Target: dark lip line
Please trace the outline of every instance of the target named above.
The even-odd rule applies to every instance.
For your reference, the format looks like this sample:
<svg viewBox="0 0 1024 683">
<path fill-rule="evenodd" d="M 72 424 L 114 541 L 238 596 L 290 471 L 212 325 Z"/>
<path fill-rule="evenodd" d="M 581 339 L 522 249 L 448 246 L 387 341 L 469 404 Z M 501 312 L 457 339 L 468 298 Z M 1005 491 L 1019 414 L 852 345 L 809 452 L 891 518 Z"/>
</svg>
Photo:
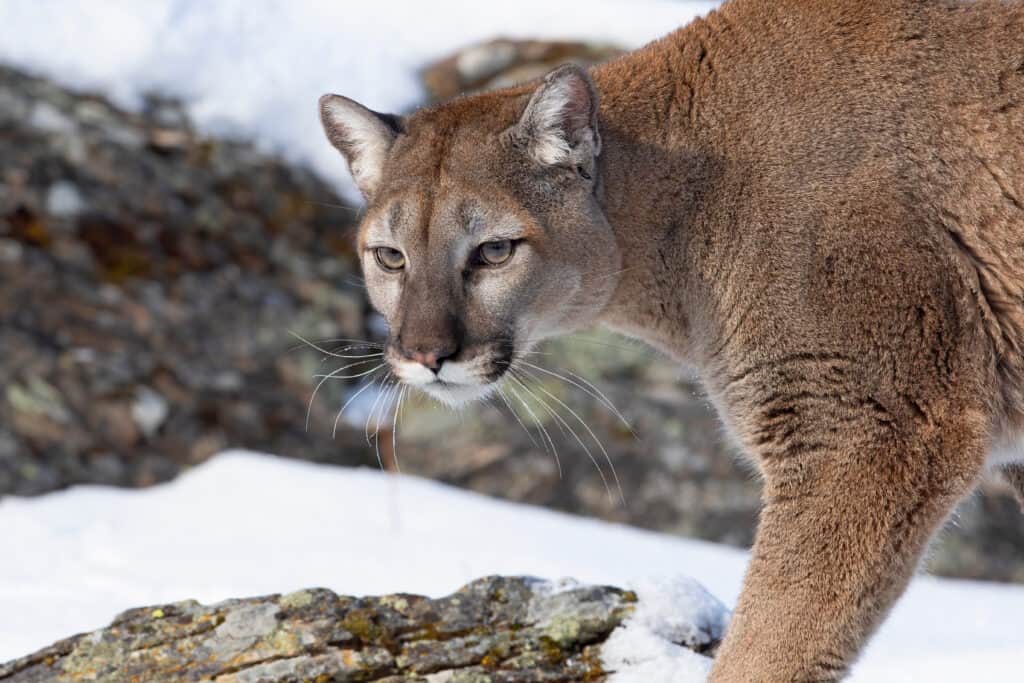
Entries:
<svg viewBox="0 0 1024 683">
<path fill-rule="evenodd" d="M 477 385 L 458 383 L 450 382 L 436 378 L 426 386 L 439 385 L 445 387 L 472 387 Z"/>
</svg>

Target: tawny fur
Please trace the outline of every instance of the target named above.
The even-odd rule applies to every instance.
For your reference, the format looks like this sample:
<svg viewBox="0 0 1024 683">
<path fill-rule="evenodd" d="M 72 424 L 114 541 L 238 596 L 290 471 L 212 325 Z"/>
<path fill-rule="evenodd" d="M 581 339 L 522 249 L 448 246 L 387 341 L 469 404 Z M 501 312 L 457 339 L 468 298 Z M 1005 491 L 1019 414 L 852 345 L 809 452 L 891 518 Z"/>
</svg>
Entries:
<svg viewBox="0 0 1024 683">
<path fill-rule="evenodd" d="M 1024 3 L 1003 1 L 732 0 L 708 16 L 591 73 L 598 101 L 594 160 L 582 151 L 560 174 L 529 157 L 529 145 L 516 144 L 517 126 L 539 84 L 469 97 L 411 115 L 396 132 L 379 191 L 369 192 L 368 221 L 402 204 L 419 206 L 419 227 L 405 234 L 406 246 L 438 260 L 385 295 L 382 282 L 377 297 L 394 329 L 436 328 L 445 315 L 480 343 L 498 334 L 492 313 L 438 255 L 451 252 L 437 206 L 474 200 L 496 216 L 512 216 L 531 229 L 522 273 L 504 283 L 523 310 L 501 306 L 502 330 L 516 329 L 520 318 L 551 316 L 556 308 L 579 312 L 560 323 L 562 330 L 600 321 L 641 339 L 698 368 L 725 422 L 764 475 L 764 509 L 744 589 L 710 679 L 715 682 L 838 681 L 908 582 L 935 530 L 978 479 L 990 450 L 1017 439 L 1024 426 Z M 1007 465 L 1007 476 L 1024 497 L 1024 466 Z M 577 279 L 573 292 L 563 293 L 567 272 Z"/>
</svg>

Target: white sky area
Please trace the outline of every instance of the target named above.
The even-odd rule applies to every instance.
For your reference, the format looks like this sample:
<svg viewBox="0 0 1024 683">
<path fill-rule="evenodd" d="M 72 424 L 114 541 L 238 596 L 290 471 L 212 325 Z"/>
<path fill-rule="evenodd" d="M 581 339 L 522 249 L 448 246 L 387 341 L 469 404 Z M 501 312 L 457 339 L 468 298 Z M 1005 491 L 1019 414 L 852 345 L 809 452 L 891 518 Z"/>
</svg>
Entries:
<svg viewBox="0 0 1024 683">
<path fill-rule="evenodd" d="M 404 591 L 440 596 L 475 578 L 490 574 L 524 575 L 635 587 L 647 603 L 635 632 L 618 635 L 613 654 L 635 653 L 637 671 L 624 673 L 615 683 L 677 683 L 701 680 L 707 665 L 656 636 L 684 632 L 691 618 L 715 619 L 716 603 L 690 582 L 672 577 L 691 576 L 728 607 L 735 603 L 748 555 L 738 550 L 495 500 L 417 478 L 294 461 L 236 452 L 220 455 L 170 483 L 141 491 L 85 486 L 32 499 L 0 499 L 0 538 L 8 552 L 0 566 L 0 660 L 22 655 L 72 633 L 104 626 L 121 609 L 193 598 L 204 602 L 323 586 L 344 594 L 377 594 Z M 915 582 L 870 647 L 851 680 L 866 683 L 1019 681 L 1023 643 L 1024 588 L 922 577 Z"/>
<path fill-rule="evenodd" d="M 648 594 L 650 620 L 617 637 L 617 651 L 639 653 L 633 671 L 623 670 L 616 683 L 702 680 L 708 663 L 658 639 L 674 627 L 665 604 L 683 615 L 704 595 L 685 581 L 665 581 L 664 576 L 693 576 L 728 606 L 736 601 L 747 556 L 741 551 L 496 501 L 422 480 L 237 454 L 222 456 L 168 485 L 137 492 L 86 486 L 30 500 L 0 500 L 0 541 L 8 551 L 0 565 L 0 660 L 22 655 L 72 633 L 105 625 L 120 609 L 193 597 L 205 602 L 323 585 L 347 595 L 404 591 L 440 595 L 486 573 L 523 574 L 623 585 L 662 586 Z M 202 0 L 5 0 L 0 6 L 0 62 L 18 65 L 76 87 L 101 90 L 125 106 L 137 106 L 139 94 L 152 89 L 185 96 L 201 131 L 245 137 L 311 165 L 353 197 L 343 162 L 321 135 L 316 109 L 317 97 L 328 90 L 348 95 L 380 111 L 408 109 L 423 98 L 416 70 L 459 47 L 496 36 L 599 40 L 634 47 L 665 33 L 718 3 L 609 0 L 518 0 L 513 4 L 435 0 L 428 2 Z M 851 680 L 869 682 L 1020 681 L 1024 645 L 1024 588 L 919 578 L 873 642 Z"/>
<path fill-rule="evenodd" d="M 712 9 L 720 3 L 659 0 L 520 0 L 510 3 L 449 0 L 372 2 L 348 0 L 304 0 L 284 3 L 267 0 L 103 0 L 6 0 L 0 4 L 0 62 L 21 65 L 70 85 L 101 90 L 129 107 L 147 90 L 179 94 L 191 103 L 191 111 L 203 131 L 247 136 L 293 159 L 309 162 L 351 198 L 356 197 L 343 162 L 320 132 L 316 102 L 325 91 L 344 94 L 380 111 L 403 111 L 423 101 L 423 91 L 417 73 L 425 65 L 461 47 L 494 37 L 584 39 L 637 47 Z"/>
</svg>

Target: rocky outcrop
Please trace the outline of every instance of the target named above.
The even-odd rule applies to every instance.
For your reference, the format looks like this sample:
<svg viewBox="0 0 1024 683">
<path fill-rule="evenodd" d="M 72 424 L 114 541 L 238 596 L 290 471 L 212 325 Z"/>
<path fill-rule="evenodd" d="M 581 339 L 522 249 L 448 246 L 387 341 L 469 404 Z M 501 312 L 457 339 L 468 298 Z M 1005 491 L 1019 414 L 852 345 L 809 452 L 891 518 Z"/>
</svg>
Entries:
<svg viewBox="0 0 1024 683">
<path fill-rule="evenodd" d="M 558 586 L 535 579 L 492 577 L 475 581 L 450 596 L 434 599 L 405 594 L 365 598 L 339 596 L 323 588 L 203 606 L 193 601 L 127 611 L 106 628 L 67 639 L 32 655 L 0 666 L 0 681 L 7 683 L 124 682 L 213 681 L 220 683 L 271 683 L 299 681 L 385 681 L 389 683 L 519 683 L 603 681 L 607 676 L 601 657 L 602 642 L 634 612 L 637 596 L 613 587 Z M 721 634 L 716 628 L 694 630 L 683 645 L 705 654 L 713 651 Z"/>
<path fill-rule="evenodd" d="M 163 480 L 229 445 L 239 444 L 307 458 L 354 464 L 371 461 L 365 442 L 343 424 L 336 443 L 327 428 L 305 432 L 305 414 L 318 358 L 286 351 L 295 343 L 288 329 L 316 337 L 366 337 L 366 305 L 348 235 L 356 213 L 311 172 L 262 153 L 252 145 L 197 135 L 179 103 L 151 96 L 140 113 L 124 112 L 98 96 L 70 92 L 43 81 L 0 67 L 0 397 L 0 493 L 33 494 L 83 482 L 139 486 Z M 312 416 L 330 424 L 340 393 L 332 385 Z"/>
</svg>

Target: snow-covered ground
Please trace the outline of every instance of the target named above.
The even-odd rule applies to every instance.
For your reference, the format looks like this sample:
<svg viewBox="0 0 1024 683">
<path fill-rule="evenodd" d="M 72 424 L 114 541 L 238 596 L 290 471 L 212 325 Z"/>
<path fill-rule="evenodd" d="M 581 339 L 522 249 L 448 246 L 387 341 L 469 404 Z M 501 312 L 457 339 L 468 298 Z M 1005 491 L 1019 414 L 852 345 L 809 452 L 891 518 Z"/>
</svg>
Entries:
<svg viewBox="0 0 1024 683">
<path fill-rule="evenodd" d="M 747 555 L 737 550 L 489 499 L 428 481 L 367 470 L 351 470 L 236 452 L 221 455 L 169 484 L 141 491 L 85 486 L 35 499 L 0 500 L 0 541 L 8 551 L 0 565 L 0 660 L 22 655 L 65 635 L 102 626 L 124 608 L 194 597 L 204 602 L 322 585 L 347 595 L 409 591 L 439 596 L 476 577 L 493 573 L 575 578 L 587 582 L 664 588 L 646 591 L 669 605 L 693 611 L 694 592 L 657 578 L 691 575 L 727 605 L 735 604 Z M 1024 649 L 1024 588 L 919 577 L 867 651 L 852 680 L 873 682 L 1018 681 Z M 640 634 L 626 643 L 678 663 L 687 660 L 698 675 L 701 663 Z M 671 615 L 655 610 L 661 620 Z"/>
<path fill-rule="evenodd" d="M 315 103 L 322 93 L 332 91 L 350 96 L 380 111 L 403 111 L 423 100 L 417 73 L 424 65 L 465 45 L 497 36 L 584 39 L 637 47 L 716 7 L 719 2 L 683 2 L 675 0 L 516 0 L 514 4 L 453 0 L 393 0 L 387 3 L 346 0 L 305 0 L 287 3 L 270 0 L 107 0 L 98 3 L 79 0 L 11 0 L 0 4 L 0 62 L 22 65 L 72 85 L 100 89 L 130 107 L 146 89 L 177 93 L 191 101 L 191 109 L 202 130 L 248 136 L 293 158 L 308 162 L 353 195 L 344 164 L 320 133 Z"/>
</svg>

